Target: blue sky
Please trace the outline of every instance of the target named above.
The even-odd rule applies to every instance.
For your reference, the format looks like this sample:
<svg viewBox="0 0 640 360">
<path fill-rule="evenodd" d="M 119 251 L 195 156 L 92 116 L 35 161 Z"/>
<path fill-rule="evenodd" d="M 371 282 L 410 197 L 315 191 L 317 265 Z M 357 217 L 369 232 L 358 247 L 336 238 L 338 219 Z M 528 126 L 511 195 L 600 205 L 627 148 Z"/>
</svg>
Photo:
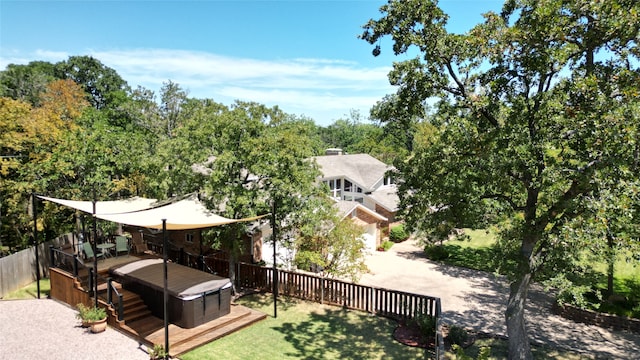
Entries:
<svg viewBox="0 0 640 360">
<path fill-rule="evenodd" d="M 118 72 L 133 88 L 141 86 L 158 92 L 163 82 L 170 80 L 188 90 L 191 97 L 209 98 L 228 105 L 236 99 L 259 102 L 271 106 L 277 105 L 288 113 L 308 116 L 324 127 L 339 118 L 346 118 L 353 109 L 368 119 L 370 108 L 385 95 L 394 92 L 386 76 L 393 62 L 406 59 L 394 57 L 390 49 L 391 41 L 382 42 L 382 55 L 376 58 L 371 55 L 372 46 L 357 37 L 368 19 L 378 17 L 383 0 L 322 1 L 302 0 L 278 1 L 231 1 L 201 0 L 197 1 L 137 0 L 72 1 L 64 0 L 35 1 L 27 0 L 14 1 L 0 0 L 0 70 L 10 63 L 23 64 L 36 60 L 58 62 L 74 55 L 91 55 Z M 481 20 L 481 14 L 489 10 L 499 11 L 502 2 L 495 0 L 441 0 L 440 5 L 450 16 L 450 30 L 462 33 Z"/>
</svg>

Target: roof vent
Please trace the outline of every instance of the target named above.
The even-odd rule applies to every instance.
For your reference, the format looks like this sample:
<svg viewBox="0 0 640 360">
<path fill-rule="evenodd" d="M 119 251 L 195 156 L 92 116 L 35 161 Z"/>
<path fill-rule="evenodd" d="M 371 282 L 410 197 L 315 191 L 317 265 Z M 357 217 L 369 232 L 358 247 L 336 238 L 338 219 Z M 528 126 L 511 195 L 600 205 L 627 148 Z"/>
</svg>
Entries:
<svg viewBox="0 0 640 360">
<path fill-rule="evenodd" d="M 343 150 L 339 148 L 329 148 L 325 150 L 325 155 L 343 155 Z"/>
</svg>

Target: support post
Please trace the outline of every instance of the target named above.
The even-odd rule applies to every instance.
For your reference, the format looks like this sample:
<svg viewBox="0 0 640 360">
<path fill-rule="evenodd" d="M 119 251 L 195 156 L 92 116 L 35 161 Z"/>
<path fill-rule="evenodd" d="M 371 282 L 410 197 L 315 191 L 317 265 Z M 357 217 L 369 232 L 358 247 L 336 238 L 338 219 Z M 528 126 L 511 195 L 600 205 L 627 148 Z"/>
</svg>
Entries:
<svg viewBox="0 0 640 360">
<path fill-rule="evenodd" d="M 97 229 L 96 206 L 96 201 L 97 203 L 95 189 L 94 187 L 93 191 L 92 210 L 93 220 L 92 224 L 93 238 L 92 246 L 94 255 L 94 270 L 93 274 L 95 278 L 93 283 L 94 287 L 94 306 L 98 308 L 98 271 L 97 248 Z"/>
<path fill-rule="evenodd" d="M 164 322 L 165 352 L 168 357 L 169 351 L 169 335 L 168 326 L 169 328 L 168 319 L 168 259 L 168 243 L 166 225 L 166 219 L 162 219 L 163 243 L 163 252 L 164 274 L 164 285 L 163 300 Z"/>
<path fill-rule="evenodd" d="M 277 318 L 277 309 L 278 287 L 278 282 L 277 259 L 276 247 L 277 241 L 277 236 L 276 213 L 276 200 L 274 197 L 272 204 L 272 215 L 271 219 L 272 227 L 273 254 L 273 287 L 274 309 L 274 318 Z"/>
<path fill-rule="evenodd" d="M 32 196 L 33 228 L 33 240 L 35 248 L 35 264 L 37 287 L 37 296 L 40 300 L 40 269 L 39 252 L 37 228 L 37 200 L 35 192 L 32 192 Z"/>
</svg>

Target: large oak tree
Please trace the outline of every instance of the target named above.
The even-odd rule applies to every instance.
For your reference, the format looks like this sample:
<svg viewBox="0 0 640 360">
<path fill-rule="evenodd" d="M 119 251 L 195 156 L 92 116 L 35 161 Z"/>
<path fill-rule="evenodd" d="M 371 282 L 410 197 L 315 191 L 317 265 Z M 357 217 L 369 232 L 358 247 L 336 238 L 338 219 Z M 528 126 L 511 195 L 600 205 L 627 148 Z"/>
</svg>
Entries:
<svg viewBox="0 0 640 360">
<path fill-rule="evenodd" d="M 638 38 L 640 3 L 626 0 L 591 1 L 523 0 L 506 0 L 501 13 L 485 13 L 485 20 L 463 35 L 447 31 L 448 17 L 433 0 L 392 0 L 380 9 L 382 16 L 364 25 L 363 39 L 377 45 L 373 55 L 385 50 L 383 37 L 391 36 L 394 53 L 416 56 L 396 63 L 389 75 L 390 82 L 398 87 L 394 107 L 400 106 L 407 115 L 428 119 L 432 127 L 408 161 L 397 164 L 401 177 L 401 205 L 411 226 L 435 237 L 447 236 L 456 225 L 492 224 L 501 229 L 502 240 L 511 244 L 515 265 L 510 272 L 510 294 L 505 314 L 511 359 L 528 359 L 532 357 L 527 334 L 524 311 L 530 284 L 552 259 L 558 259 L 571 245 L 557 236 L 570 223 L 583 216 L 590 216 L 589 203 L 596 191 L 604 192 L 599 186 L 637 177 L 632 169 L 638 146 Z M 425 110 L 431 98 L 440 99 L 433 114 L 426 114 Z M 608 181 L 595 181 L 597 176 L 608 176 Z"/>
</svg>

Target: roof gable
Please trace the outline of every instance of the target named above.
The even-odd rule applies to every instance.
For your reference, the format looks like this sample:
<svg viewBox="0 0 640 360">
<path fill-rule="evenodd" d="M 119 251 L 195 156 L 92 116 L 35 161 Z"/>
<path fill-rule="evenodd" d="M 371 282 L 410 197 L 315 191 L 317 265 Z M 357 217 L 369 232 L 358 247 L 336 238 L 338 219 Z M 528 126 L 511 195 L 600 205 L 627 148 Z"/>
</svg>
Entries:
<svg viewBox="0 0 640 360">
<path fill-rule="evenodd" d="M 387 170 L 391 169 L 391 167 L 367 154 L 350 154 L 348 155 L 338 155 L 318 156 L 313 158 L 318 164 L 320 169 L 323 174 L 323 178 L 339 178 L 344 177 L 355 183 L 361 187 L 366 191 L 372 190 L 375 184 L 379 182 L 384 176 Z"/>
</svg>

